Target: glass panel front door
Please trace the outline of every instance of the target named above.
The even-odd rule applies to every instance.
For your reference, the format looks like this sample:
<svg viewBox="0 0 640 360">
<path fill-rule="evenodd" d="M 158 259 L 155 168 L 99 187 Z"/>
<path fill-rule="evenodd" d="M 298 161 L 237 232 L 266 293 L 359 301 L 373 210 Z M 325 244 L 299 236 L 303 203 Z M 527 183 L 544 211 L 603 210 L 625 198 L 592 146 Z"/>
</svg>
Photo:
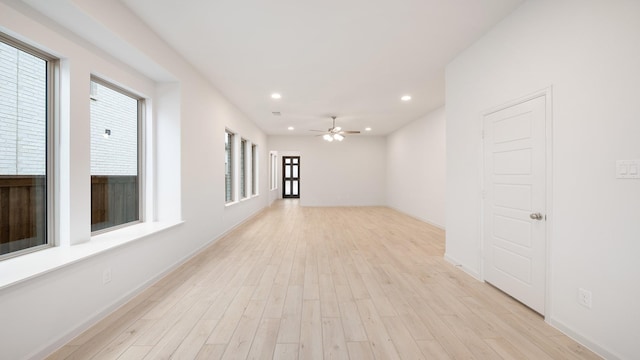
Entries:
<svg viewBox="0 0 640 360">
<path fill-rule="evenodd" d="M 300 198 L 300 157 L 296 156 L 283 156 L 283 198 Z"/>
</svg>

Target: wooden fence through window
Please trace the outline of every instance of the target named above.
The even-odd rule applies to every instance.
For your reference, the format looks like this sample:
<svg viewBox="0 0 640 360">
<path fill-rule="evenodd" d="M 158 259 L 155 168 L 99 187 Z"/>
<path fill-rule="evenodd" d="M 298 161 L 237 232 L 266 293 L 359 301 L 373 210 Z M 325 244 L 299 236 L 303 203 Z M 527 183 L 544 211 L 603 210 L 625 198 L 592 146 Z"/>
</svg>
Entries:
<svg viewBox="0 0 640 360">
<path fill-rule="evenodd" d="M 44 244 L 46 231 L 46 186 L 45 175 L 0 175 L 0 255 Z M 91 230 L 94 231 L 138 220 L 139 216 L 139 201 L 138 180 L 137 176 L 91 176 Z"/>
<path fill-rule="evenodd" d="M 92 231 L 94 231 L 135 221 L 139 219 L 139 209 L 138 180 L 137 176 L 101 176 L 91 176 L 91 223 Z"/>
<path fill-rule="evenodd" d="M 45 244 L 46 216 L 45 208 L 46 200 L 46 194 L 45 175 L 1 175 L 0 180 L 0 255 L 9 253 L 40 245 Z"/>
</svg>

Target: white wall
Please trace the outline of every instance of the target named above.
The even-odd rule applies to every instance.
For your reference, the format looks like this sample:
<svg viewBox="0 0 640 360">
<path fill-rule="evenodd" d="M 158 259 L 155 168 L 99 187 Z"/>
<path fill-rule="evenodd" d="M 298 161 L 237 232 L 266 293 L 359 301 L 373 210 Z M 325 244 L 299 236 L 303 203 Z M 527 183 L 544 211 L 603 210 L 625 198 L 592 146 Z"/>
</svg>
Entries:
<svg viewBox="0 0 640 360">
<path fill-rule="evenodd" d="M 219 92 L 118 2 L 55 0 L 37 3 L 40 7 L 50 7 L 51 15 L 71 28 L 78 26 L 84 30 L 83 36 L 102 36 L 110 41 L 88 42 L 17 1 L 8 0 L 0 3 L 0 31 L 24 40 L 61 58 L 60 175 L 59 221 L 60 243 L 57 248 L 2 261 L 0 278 L 36 258 L 52 260 L 46 256 L 54 253 L 63 258 L 100 245 L 90 234 L 89 82 L 91 73 L 149 98 L 150 130 L 148 168 L 157 175 L 147 188 L 148 195 L 155 195 L 151 220 L 174 222 L 183 219 L 184 223 L 15 284 L 0 288 L 0 358 L 15 359 L 40 358 L 64 343 L 182 261 L 267 205 L 268 180 L 266 136 Z M 233 129 L 238 135 L 260 145 L 260 195 L 225 208 L 224 197 L 224 128 Z M 112 282 L 102 285 L 102 273 L 105 268 L 112 268 Z M 103 51 L 102 46 L 110 46 L 109 54 Z"/>
<path fill-rule="evenodd" d="M 278 179 L 277 184 L 277 189 L 271 190 L 271 202 L 279 199 L 283 199 L 283 176 L 284 172 L 283 161 L 283 157 L 288 156 L 301 156 L 301 153 L 298 151 L 281 151 L 283 152 L 273 151 L 278 154 L 276 156 L 276 175 Z"/>
<path fill-rule="evenodd" d="M 549 217 L 551 232 L 549 242 L 550 302 L 546 319 L 607 357 L 633 359 L 640 355 L 640 308 L 637 303 L 640 293 L 638 259 L 640 255 L 640 180 L 616 180 L 615 161 L 619 159 L 640 159 L 640 2 L 633 0 L 540 0 L 526 2 L 480 40 L 456 58 L 447 68 L 447 221 L 447 256 L 478 275 L 481 271 L 480 236 L 481 115 L 484 111 L 549 86 L 553 88 L 553 201 Z M 593 291 L 593 306 L 590 310 L 577 303 L 578 287 Z"/>
<path fill-rule="evenodd" d="M 387 196 L 388 206 L 429 223 L 444 228 L 445 222 L 446 144 L 445 109 L 440 108 L 404 126 L 387 137 Z"/>
<path fill-rule="evenodd" d="M 292 152 L 299 153 L 301 157 L 300 176 L 301 176 L 300 201 L 301 206 L 380 206 L 386 204 L 386 139 L 383 137 L 350 135 L 341 142 L 326 142 L 319 137 L 307 136 L 270 136 L 268 142 L 268 149 L 278 151 L 278 161 L 281 162 L 281 155 Z M 279 170 L 279 182 L 283 181 Z M 280 184 L 277 191 L 282 191 Z"/>
</svg>

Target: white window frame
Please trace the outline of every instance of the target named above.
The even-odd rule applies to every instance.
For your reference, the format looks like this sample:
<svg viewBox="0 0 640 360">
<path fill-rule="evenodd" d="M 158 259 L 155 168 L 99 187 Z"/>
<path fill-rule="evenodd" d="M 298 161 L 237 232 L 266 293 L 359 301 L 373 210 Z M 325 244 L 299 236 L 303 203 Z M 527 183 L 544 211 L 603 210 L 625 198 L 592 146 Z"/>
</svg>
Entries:
<svg viewBox="0 0 640 360">
<path fill-rule="evenodd" d="M 278 188 L 278 183 L 277 170 L 278 166 L 277 157 L 277 152 L 273 151 L 271 152 L 270 153 L 270 190 L 277 190 Z"/>
<path fill-rule="evenodd" d="M 239 164 L 240 168 L 239 180 L 240 198 L 242 199 L 246 199 L 250 197 L 249 191 L 249 187 L 248 158 L 249 158 L 248 147 L 249 141 L 246 139 L 241 137 L 240 142 Z"/>
<path fill-rule="evenodd" d="M 55 146 L 58 135 L 58 116 L 56 115 L 58 110 L 59 98 L 58 88 L 60 72 L 59 59 L 41 50 L 1 33 L 0 34 L 0 41 L 19 50 L 46 61 L 46 132 L 45 159 L 46 163 L 45 170 L 45 186 L 46 192 L 45 199 L 46 203 L 45 208 L 45 243 L 41 245 L 31 247 L 2 255 L 0 255 L 0 261 L 53 247 L 60 243 L 56 236 L 57 190 L 57 161 L 59 149 Z"/>
<path fill-rule="evenodd" d="M 232 204 L 236 201 L 235 190 L 236 186 L 235 185 L 236 178 L 235 173 L 236 156 L 235 147 L 235 142 L 236 134 L 232 131 L 228 129 L 225 129 L 225 171 L 224 169 L 225 177 L 225 204 Z M 227 182 L 227 169 L 226 165 L 228 160 L 229 162 L 229 181 Z M 228 133 L 229 138 L 228 150 L 227 148 L 227 143 L 226 139 Z M 231 188 L 227 188 L 227 184 Z M 227 149 L 229 152 L 227 155 Z M 229 197 L 226 195 L 229 194 Z"/>
<path fill-rule="evenodd" d="M 90 78 L 91 83 L 96 83 L 127 96 L 137 101 L 137 169 L 138 203 L 138 219 L 136 220 L 102 229 L 91 232 L 91 236 L 97 235 L 105 233 L 145 222 L 146 196 L 145 198 L 146 190 L 145 186 L 146 180 L 146 175 L 144 169 L 146 169 L 145 135 L 146 99 L 142 96 L 121 87 L 109 81 L 92 74 Z M 89 97 L 91 102 L 99 99 L 94 92 L 95 89 L 91 86 Z"/>
<path fill-rule="evenodd" d="M 259 196 L 259 185 L 258 181 L 259 177 L 259 170 L 258 165 L 259 167 L 258 156 L 258 145 L 253 143 L 251 145 L 251 196 Z"/>
</svg>

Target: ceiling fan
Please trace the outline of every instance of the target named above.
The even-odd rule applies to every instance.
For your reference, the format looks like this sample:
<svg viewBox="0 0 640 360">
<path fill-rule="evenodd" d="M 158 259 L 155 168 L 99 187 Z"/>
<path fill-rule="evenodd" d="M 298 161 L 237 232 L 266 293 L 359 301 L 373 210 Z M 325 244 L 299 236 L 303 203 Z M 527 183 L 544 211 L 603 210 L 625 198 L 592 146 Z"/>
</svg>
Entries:
<svg viewBox="0 0 640 360">
<path fill-rule="evenodd" d="M 336 127 L 335 123 L 337 116 L 331 116 L 332 120 L 332 127 L 326 131 L 320 130 L 309 130 L 316 132 L 321 132 L 325 133 L 317 136 L 322 136 L 324 140 L 331 142 L 335 140 L 342 141 L 347 134 L 359 134 L 361 131 L 344 130 L 340 127 Z"/>
</svg>

